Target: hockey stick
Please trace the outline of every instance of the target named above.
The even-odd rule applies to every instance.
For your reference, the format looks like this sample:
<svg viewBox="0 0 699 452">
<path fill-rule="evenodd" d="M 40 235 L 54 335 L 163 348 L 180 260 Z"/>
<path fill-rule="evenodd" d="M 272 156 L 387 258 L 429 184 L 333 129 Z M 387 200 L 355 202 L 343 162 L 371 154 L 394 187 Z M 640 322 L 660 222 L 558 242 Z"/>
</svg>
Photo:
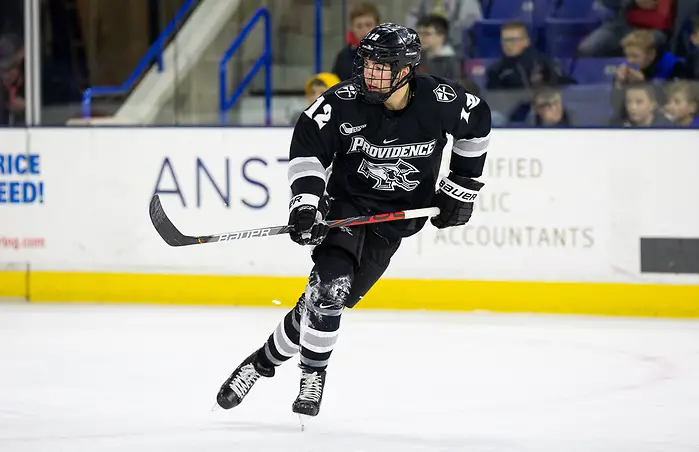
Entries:
<svg viewBox="0 0 699 452">
<path fill-rule="evenodd" d="M 175 247 L 245 239 L 257 237 L 265 237 L 289 233 L 291 227 L 287 225 L 266 227 L 216 234 L 201 236 L 188 236 L 181 233 L 167 216 L 161 204 L 159 195 L 155 194 L 151 200 L 149 210 L 152 223 L 159 234 L 168 245 Z M 439 207 L 430 207 L 368 216 L 361 216 L 329 221 L 327 222 L 330 228 L 335 228 L 345 226 L 353 226 L 434 216 L 439 215 Z"/>
</svg>

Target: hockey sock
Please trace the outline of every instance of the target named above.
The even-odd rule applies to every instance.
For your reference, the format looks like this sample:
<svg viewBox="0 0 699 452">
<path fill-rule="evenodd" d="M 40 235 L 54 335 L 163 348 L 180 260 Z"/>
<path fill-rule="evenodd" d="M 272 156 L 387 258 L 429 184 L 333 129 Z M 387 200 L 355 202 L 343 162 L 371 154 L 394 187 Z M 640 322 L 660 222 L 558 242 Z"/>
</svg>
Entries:
<svg viewBox="0 0 699 452">
<path fill-rule="evenodd" d="M 267 340 L 263 348 L 264 353 L 258 354 L 258 360 L 264 367 L 279 366 L 294 356 L 299 350 L 299 333 L 301 317 L 300 311 L 303 309 L 303 297 L 290 312 L 288 312 Z"/>
</svg>

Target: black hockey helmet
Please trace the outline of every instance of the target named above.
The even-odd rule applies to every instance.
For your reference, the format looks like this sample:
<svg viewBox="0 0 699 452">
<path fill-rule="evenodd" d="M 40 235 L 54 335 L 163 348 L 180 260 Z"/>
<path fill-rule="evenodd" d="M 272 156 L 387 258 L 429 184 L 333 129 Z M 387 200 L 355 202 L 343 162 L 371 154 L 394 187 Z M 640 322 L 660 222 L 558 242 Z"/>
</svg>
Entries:
<svg viewBox="0 0 699 452">
<path fill-rule="evenodd" d="M 366 102 L 376 104 L 381 103 L 388 99 L 393 93 L 411 80 L 420 61 L 421 55 L 421 44 L 417 33 L 413 29 L 391 23 L 385 23 L 377 26 L 360 41 L 354 63 L 353 80 Z M 385 92 L 370 91 L 368 84 L 372 85 L 372 79 L 367 79 L 364 69 L 368 59 L 377 64 L 386 64 L 390 66 L 391 74 L 391 88 Z M 400 70 L 406 66 L 410 67 L 409 73 L 401 79 L 397 80 Z"/>
</svg>

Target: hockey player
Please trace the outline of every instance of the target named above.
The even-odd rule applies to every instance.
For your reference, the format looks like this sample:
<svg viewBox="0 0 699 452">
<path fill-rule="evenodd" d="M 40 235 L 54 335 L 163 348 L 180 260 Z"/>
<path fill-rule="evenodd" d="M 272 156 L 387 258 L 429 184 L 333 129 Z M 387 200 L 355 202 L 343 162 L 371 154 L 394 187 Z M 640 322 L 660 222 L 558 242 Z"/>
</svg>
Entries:
<svg viewBox="0 0 699 452">
<path fill-rule="evenodd" d="M 402 239 L 418 232 L 427 223 L 425 218 L 330 230 L 324 221 L 326 215 L 333 219 L 435 206 L 440 207 L 440 214 L 430 220 L 437 229 L 458 226 L 468 222 L 472 214 L 474 201 L 483 184 L 475 179 L 482 175 L 491 127 L 491 112 L 486 102 L 467 92 L 455 82 L 414 72 L 421 56 L 420 40 L 414 30 L 393 24 L 380 24 L 360 42 L 353 79 L 338 84 L 328 90 L 306 109 L 296 124 L 291 142 L 288 176 L 292 192 L 289 222 L 292 227 L 291 239 L 300 245 L 311 245 L 314 264 L 304 293 L 261 347 L 244 360 L 221 387 L 217 397 L 218 404 L 226 410 L 237 406 L 260 377 L 273 377 L 276 368 L 300 352 L 301 375 L 299 393 L 292 406 L 293 413 L 316 416 L 321 404 L 329 359 L 338 336 L 343 309 L 354 307 L 383 274 Z M 442 151 L 447 141 L 447 134 L 454 136 L 449 175 L 438 182 Z"/>
</svg>

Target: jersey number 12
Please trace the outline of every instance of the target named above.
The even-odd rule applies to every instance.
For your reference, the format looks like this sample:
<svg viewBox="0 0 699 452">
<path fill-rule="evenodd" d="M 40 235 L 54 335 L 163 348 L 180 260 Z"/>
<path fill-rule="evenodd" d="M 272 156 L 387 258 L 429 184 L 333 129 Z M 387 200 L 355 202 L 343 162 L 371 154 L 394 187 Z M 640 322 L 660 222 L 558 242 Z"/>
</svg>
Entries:
<svg viewBox="0 0 699 452">
<path fill-rule="evenodd" d="M 319 129 L 322 129 L 327 123 L 330 119 L 332 110 L 332 106 L 328 104 L 324 105 L 323 111 L 316 114 L 315 115 L 316 111 L 324 101 L 324 97 L 320 96 L 309 108 L 304 111 L 307 116 L 315 121 L 318 125 Z"/>
</svg>

